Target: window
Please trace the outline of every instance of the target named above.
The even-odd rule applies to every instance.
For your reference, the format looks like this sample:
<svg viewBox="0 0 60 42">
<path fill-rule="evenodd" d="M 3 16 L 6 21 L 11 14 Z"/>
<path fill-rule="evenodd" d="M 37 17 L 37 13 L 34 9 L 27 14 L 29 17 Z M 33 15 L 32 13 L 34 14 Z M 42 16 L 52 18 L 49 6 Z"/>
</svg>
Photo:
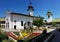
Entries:
<svg viewBox="0 0 60 42">
<path fill-rule="evenodd" d="M 23 26 L 23 21 L 21 21 L 21 26 Z"/>
<path fill-rule="evenodd" d="M 8 29 L 9 27 L 9 21 L 8 23 Z"/>
<path fill-rule="evenodd" d="M 28 22 L 28 27 L 30 24 L 30 22 Z"/>
<path fill-rule="evenodd" d="M 14 20 L 14 23 L 16 23 L 16 20 Z"/>
<path fill-rule="evenodd" d="M 6 23 L 6 27 L 9 28 L 9 23 L 10 22 Z"/>
<path fill-rule="evenodd" d="M 6 20 L 8 21 L 8 17 Z"/>
</svg>

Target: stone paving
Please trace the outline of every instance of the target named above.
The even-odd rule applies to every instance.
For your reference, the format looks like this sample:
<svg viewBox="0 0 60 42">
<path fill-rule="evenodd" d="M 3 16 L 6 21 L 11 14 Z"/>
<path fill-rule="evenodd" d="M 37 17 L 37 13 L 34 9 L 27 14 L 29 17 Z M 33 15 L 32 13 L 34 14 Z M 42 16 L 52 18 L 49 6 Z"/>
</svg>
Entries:
<svg viewBox="0 0 60 42">
<path fill-rule="evenodd" d="M 47 29 L 47 33 L 51 32 L 57 29 Z M 42 33 L 42 30 L 35 30 L 37 31 L 32 31 L 35 33 Z"/>
</svg>

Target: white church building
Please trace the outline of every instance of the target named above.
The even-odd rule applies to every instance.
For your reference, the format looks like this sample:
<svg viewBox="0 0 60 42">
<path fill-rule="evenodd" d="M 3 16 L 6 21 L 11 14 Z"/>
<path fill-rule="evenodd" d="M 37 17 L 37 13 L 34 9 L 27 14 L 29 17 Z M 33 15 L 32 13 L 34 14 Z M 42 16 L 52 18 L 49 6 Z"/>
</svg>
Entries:
<svg viewBox="0 0 60 42">
<path fill-rule="evenodd" d="M 26 22 L 29 26 L 29 23 L 32 23 L 34 18 L 38 18 L 39 17 L 35 17 L 33 14 L 33 10 L 34 11 L 33 7 L 30 2 L 30 5 L 28 7 L 27 12 L 28 10 L 28 15 L 19 13 L 12 12 L 8 10 L 6 13 L 6 19 L 5 17 L 6 24 L 5 28 L 12 29 L 24 29 L 24 25 Z"/>
</svg>

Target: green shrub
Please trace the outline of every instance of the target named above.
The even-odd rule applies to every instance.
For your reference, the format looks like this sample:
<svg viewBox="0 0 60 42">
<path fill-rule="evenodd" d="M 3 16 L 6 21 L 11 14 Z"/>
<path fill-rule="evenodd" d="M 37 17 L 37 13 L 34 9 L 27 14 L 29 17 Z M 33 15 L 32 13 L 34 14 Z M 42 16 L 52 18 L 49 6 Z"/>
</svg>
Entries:
<svg viewBox="0 0 60 42">
<path fill-rule="evenodd" d="M 16 42 L 25 42 L 23 40 L 19 40 Z"/>
<path fill-rule="evenodd" d="M 30 33 L 30 31 L 24 30 L 20 31 L 22 32 L 18 32 L 22 34 L 18 36 L 18 40 L 26 39 L 24 38 L 27 37 Z"/>
<path fill-rule="evenodd" d="M 11 39 L 9 39 L 8 42 L 15 42 Z"/>
<path fill-rule="evenodd" d="M 42 27 L 42 32 L 43 34 L 47 33 L 47 29 L 44 27 Z"/>
<path fill-rule="evenodd" d="M 4 33 L 3 35 L 2 33 L 2 38 L 5 39 L 9 40 L 8 39 L 8 35 Z"/>
<path fill-rule="evenodd" d="M 22 40 L 23 38 L 23 36 L 18 36 L 18 40 Z"/>
<path fill-rule="evenodd" d="M 37 25 L 34 29 L 33 27 L 33 30 L 38 30 L 38 29 Z"/>
<path fill-rule="evenodd" d="M 8 36 L 7 35 L 4 31 L 0 29 L 0 36 L 3 40 L 8 39 Z"/>
<path fill-rule="evenodd" d="M 42 33 L 45 34 L 47 33 L 47 29 L 44 29 Z"/>
<path fill-rule="evenodd" d="M 8 39 L 6 39 L 1 41 L 4 42 L 15 42 L 11 39 L 6 40 Z"/>
<path fill-rule="evenodd" d="M 3 32 L 0 28 L 0 37 L 3 33 Z"/>
<path fill-rule="evenodd" d="M 20 35 L 19 32 L 12 32 L 18 36 Z"/>
<path fill-rule="evenodd" d="M 5 31 L 4 33 L 4 31 L 0 29 L 0 40 L 3 42 L 14 42 L 14 41 L 9 39 L 8 35 L 7 35 Z"/>
<path fill-rule="evenodd" d="M 8 42 L 8 40 L 2 40 L 2 42 Z"/>
</svg>

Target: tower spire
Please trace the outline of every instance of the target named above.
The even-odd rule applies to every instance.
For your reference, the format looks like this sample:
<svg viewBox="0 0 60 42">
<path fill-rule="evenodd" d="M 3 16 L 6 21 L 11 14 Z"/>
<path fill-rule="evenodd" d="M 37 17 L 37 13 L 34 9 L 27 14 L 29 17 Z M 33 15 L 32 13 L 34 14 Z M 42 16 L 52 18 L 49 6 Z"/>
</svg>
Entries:
<svg viewBox="0 0 60 42">
<path fill-rule="evenodd" d="M 32 4 L 31 1 L 32 0 L 30 0 L 30 4 Z"/>
<path fill-rule="evenodd" d="M 48 22 L 52 22 L 52 15 L 53 15 L 49 9 L 47 13 L 48 14 L 46 14 L 48 18 L 47 21 Z"/>
<path fill-rule="evenodd" d="M 49 9 L 46 15 L 48 16 L 48 18 L 53 15 Z"/>
<path fill-rule="evenodd" d="M 33 11 L 34 11 L 31 1 L 30 1 L 27 11 L 30 13 L 27 13 L 31 16 L 33 16 Z"/>
</svg>

